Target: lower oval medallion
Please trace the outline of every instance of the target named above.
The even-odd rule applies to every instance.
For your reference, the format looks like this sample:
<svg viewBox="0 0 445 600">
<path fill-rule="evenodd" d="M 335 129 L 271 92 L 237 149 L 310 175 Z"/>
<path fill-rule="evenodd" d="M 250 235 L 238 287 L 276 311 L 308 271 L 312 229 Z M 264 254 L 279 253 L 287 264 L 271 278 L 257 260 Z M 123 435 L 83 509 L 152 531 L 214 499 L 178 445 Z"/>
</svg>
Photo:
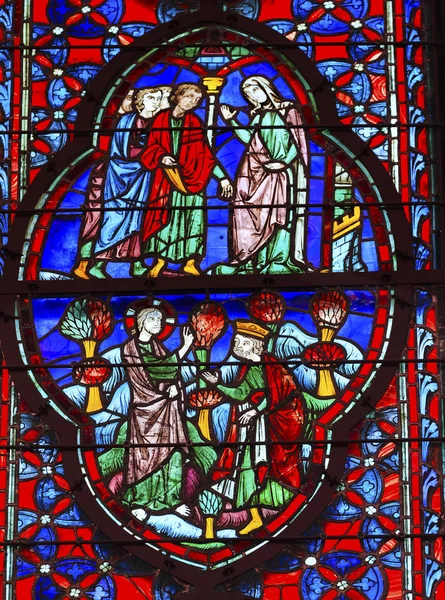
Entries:
<svg viewBox="0 0 445 600">
<path fill-rule="evenodd" d="M 346 291 L 328 290 L 315 292 L 260 292 L 252 294 L 168 295 L 153 297 L 130 297 L 60 299 L 42 298 L 20 303 L 26 362 L 34 365 L 33 376 L 43 396 L 78 429 L 79 449 L 77 456 L 87 482 L 102 510 L 124 526 L 129 539 L 157 542 L 157 548 L 196 566 L 216 568 L 243 556 L 248 548 L 260 547 L 265 537 L 278 535 L 306 511 L 322 482 L 330 475 L 334 454 L 331 442 L 338 427 L 363 396 L 378 371 L 378 361 L 385 357 L 392 321 L 393 301 L 390 291 Z"/>
</svg>

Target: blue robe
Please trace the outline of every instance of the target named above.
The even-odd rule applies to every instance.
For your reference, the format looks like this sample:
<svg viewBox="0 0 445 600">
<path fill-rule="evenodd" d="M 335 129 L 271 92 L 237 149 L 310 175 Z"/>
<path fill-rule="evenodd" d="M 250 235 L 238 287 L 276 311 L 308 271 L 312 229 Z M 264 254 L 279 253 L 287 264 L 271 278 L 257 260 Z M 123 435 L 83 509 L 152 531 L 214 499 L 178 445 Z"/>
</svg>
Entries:
<svg viewBox="0 0 445 600">
<path fill-rule="evenodd" d="M 145 205 L 149 194 L 150 172 L 144 168 L 137 157 L 132 157 L 131 154 L 134 132 L 122 130 L 134 127 L 139 115 L 135 113 L 130 113 L 122 116 L 118 122 L 112 140 L 109 160 L 106 171 L 103 195 L 105 212 L 95 248 L 95 255 L 108 251 L 113 247 L 121 243 L 131 236 L 140 232 L 142 216 L 141 210 Z M 131 207 L 136 210 L 124 211 L 119 209 Z"/>
</svg>

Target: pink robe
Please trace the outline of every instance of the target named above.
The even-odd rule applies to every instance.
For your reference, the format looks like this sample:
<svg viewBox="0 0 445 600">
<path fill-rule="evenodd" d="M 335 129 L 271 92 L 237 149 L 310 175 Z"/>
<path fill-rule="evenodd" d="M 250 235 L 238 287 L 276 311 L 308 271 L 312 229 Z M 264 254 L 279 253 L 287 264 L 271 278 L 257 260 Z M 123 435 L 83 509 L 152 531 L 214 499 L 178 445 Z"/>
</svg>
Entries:
<svg viewBox="0 0 445 600">
<path fill-rule="evenodd" d="M 127 372 L 133 395 L 129 413 L 129 444 L 151 444 L 148 448 L 129 447 L 128 462 L 125 478 L 127 484 L 134 484 L 145 478 L 167 462 L 171 455 L 176 449 L 171 444 L 187 444 L 181 413 L 182 395 L 170 399 L 167 395 L 165 389 L 170 386 L 171 382 L 165 383 L 161 382 L 158 390 L 154 385 L 145 367 L 131 365 L 144 363 L 135 339 L 130 339 L 124 347 L 124 358 L 129 366 Z M 153 351 L 156 356 L 161 357 L 166 355 L 164 348 L 156 340 L 152 340 Z M 170 444 L 163 447 L 156 444 Z"/>
<path fill-rule="evenodd" d="M 231 234 L 233 258 L 237 262 L 247 261 L 260 251 L 271 239 L 278 228 L 285 227 L 290 218 L 288 207 L 291 196 L 289 189 L 291 176 L 294 181 L 298 179 L 297 168 L 300 162 L 307 167 L 308 159 L 308 151 L 306 137 L 303 129 L 301 116 L 295 108 L 291 107 L 285 111 L 264 111 L 259 120 L 255 119 L 253 124 L 260 126 L 252 137 L 243 159 L 236 183 L 236 194 L 231 226 Z M 261 132 L 261 126 L 267 118 L 278 120 L 278 127 L 284 123 L 291 127 L 287 146 L 279 141 L 280 130 L 265 129 Z M 277 173 L 269 171 L 263 166 L 267 163 L 276 161 L 283 162 L 287 166 Z M 296 204 L 301 202 L 301 194 L 297 193 Z M 295 174 L 288 173 L 294 166 Z M 304 213 L 304 209 L 296 214 Z"/>
</svg>

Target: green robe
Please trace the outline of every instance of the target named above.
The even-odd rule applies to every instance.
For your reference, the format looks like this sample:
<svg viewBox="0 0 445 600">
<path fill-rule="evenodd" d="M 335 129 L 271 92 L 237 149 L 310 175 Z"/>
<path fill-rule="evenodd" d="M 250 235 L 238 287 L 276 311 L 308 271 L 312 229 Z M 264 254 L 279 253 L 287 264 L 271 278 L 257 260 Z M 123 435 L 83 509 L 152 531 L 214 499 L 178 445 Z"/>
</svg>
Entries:
<svg viewBox="0 0 445 600">
<path fill-rule="evenodd" d="M 186 195 L 176 190 L 172 190 L 169 203 L 171 210 L 168 223 L 147 241 L 146 253 L 173 263 L 180 263 L 190 259 L 200 259 L 204 256 L 205 246 L 205 227 L 206 217 L 204 207 L 204 193 Z M 174 157 L 178 155 L 182 133 L 183 119 L 171 119 L 172 152 Z M 225 179 L 225 175 L 220 166 L 216 165 L 213 172 L 214 176 L 219 180 Z"/>
<path fill-rule="evenodd" d="M 182 503 L 181 495 L 183 476 L 183 453 L 179 450 L 174 450 L 169 455 L 166 461 L 157 469 L 144 478 L 128 487 L 124 492 L 122 502 L 131 509 L 141 507 L 148 511 L 156 512 L 170 509 Z M 169 355 L 157 355 L 152 344 L 146 344 L 138 343 L 140 356 L 146 365 L 145 369 L 156 388 L 164 383 L 164 388 L 178 381 L 179 373 L 178 354 L 174 353 Z M 121 448 L 114 448 L 102 454 L 98 458 L 104 476 L 109 476 L 126 469 L 126 455 L 128 450 Z M 119 431 L 117 440 L 119 444 L 138 441 L 129 439 L 128 424 L 124 422 Z M 129 369 L 129 376 L 131 384 L 131 369 Z"/>
<path fill-rule="evenodd" d="M 305 179 L 303 163 L 306 159 L 306 147 L 298 147 L 298 141 L 289 126 L 296 126 L 298 118 L 295 110 L 286 116 L 276 109 L 258 112 L 248 128 L 240 128 L 238 123 L 232 119 L 231 124 L 235 127 L 234 132 L 241 141 L 248 146 L 241 163 L 236 184 L 236 194 L 231 222 L 231 264 L 217 266 L 216 274 L 240 274 L 258 272 L 265 274 L 278 274 L 301 273 L 303 269 L 304 221 L 304 206 L 300 206 L 306 200 Z M 270 162 L 277 162 L 283 165 L 280 171 L 269 171 L 266 165 Z M 289 210 L 289 206 L 299 206 L 296 212 Z M 299 257 L 297 263 L 292 255 L 298 251 Z"/>
<path fill-rule="evenodd" d="M 259 506 L 278 508 L 288 502 L 295 495 L 278 482 L 267 477 L 261 486 L 257 483 L 256 472 L 256 461 L 265 464 L 269 457 L 264 455 L 266 451 L 263 445 L 263 456 L 259 460 L 256 456 L 256 447 L 246 444 L 235 450 L 235 457 L 236 469 L 231 477 L 235 480 L 235 495 L 233 499 L 235 508 L 244 508 Z M 253 394 L 262 391 L 266 392 L 267 387 L 265 382 L 263 365 L 251 364 L 241 382 L 235 381 L 232 386 L 218 385 L 218 390 L 238 403 L 237 408 L 237 437 L 239 441 L 252 441 L 259 442 L 267 440 L 267 396 L 258 405 L 249 400 Z M 254 417 L 247 426 L 243 427 L 238 423 L 240 415 L 254 408 L 258 413 L 258 417 Z M 262 414 L 266 424 L 263 428 L 257 427 L 257 423 Z"/>
</svg>

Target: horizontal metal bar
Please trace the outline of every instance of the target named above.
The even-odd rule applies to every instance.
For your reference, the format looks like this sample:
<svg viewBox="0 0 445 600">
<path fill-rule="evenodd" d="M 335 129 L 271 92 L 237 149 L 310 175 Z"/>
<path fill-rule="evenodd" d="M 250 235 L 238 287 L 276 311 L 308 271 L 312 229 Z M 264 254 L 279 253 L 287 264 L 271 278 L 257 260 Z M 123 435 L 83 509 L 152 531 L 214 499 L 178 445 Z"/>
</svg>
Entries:
<svg viewBox="0 0 445 600">
<path fill-rule="evenodd" d="M 367 365 L 365 364 L 378 365 L 384 367 L 411 364 L 445 364 L 445 359 L 436 358 L 432 359 L 405 359 L 391 358 L 355 360 L 329 359 L 328 357 L 324 360 L 310 360 L 306 361 L 296 357 L 295 358 L 281 359 L 276 358 L 276 364 L 280 364 L 284 366 L 292 365 L 292 368 L 302 365 L 313 368 L 325 368 L 327 363 L 333 367 L 339 367 L 347 364 L 358 365 Z M 73 360 L 71 364 L 54 364 L 42 362 L 38 364 L 23 365 L 0 365 L 0 372 L 3 371 L 11 372 L 36 371 L 44 369 L 58 369 L 87 368 L 78 365 L 77 361 Z M 184 361 L 183 363 L 179 363 L 177 367 L 203 367 L 208 368 L 226 366 L 236 366 L 238 363 L 227 363 L 227 361 L 205 361 L 201 362 L 195 361 Z M 136 368 L 144 368 L 148 367 L 147 363 L 134 363 L 130 364 L 121 362 L 123 363 L 110 363 L 109 368 L 121 368 L 125 370 Z M 156 362 L 156 367 L 171 366 L 171 363 Z M 265 361 L 257 361 L 254 365 L 265 365 L 270 363 Z M 101 356 L 94 356 L 91 360 L 101 359 Z M 0 318 L 9 318 L 2 315 Z M 81 359 L 79 352 L 79 360 Z"/>
<path fill-rule="evenodd" d="M 21 218 L 28 218 L 35 215 L 55 214 L 60 215 L 75 215 L 92 213 L 135 212 L 143 213 L 163 210 L 185 212 L 189 211 L 196 212 L 201 211 L 205 212 L 209 211 L 229 209 L 230 210 L 246 210 L 246 206 L 235 204 L 229 200 L 224 200 L 215 195 L 214 199 L 219 199 L 226 202 L 226 206 L 167 206 L 162 209 L 155 206 L 130 206 L 119 208 L 91 208 L 86 205 L 82 205 L 78 208 L 31 209 L 27 210 L 21 209 L 20 205 L 15 209 L 0 209 L 0 215 L 14 214 L 16 219 Z M 407 207 L 445 207 L 445 201 L 407 202 L 387 203 L 383 204 L 380 202 L 360 203 L 333 201 L 332 202 L 314 203 L 284 204 L 280 206 L 291 212 L 297 212 L 303 208 L 315 210 L 325 208 L 335 209 L 337 208 L 346 209 L 359 207 L 364 211 L 371 207 L 375 207 L 379 208 L 383 211 L 390 210 L 402 210 Z M 265 210 L 277 206 L 270 204 L 264 204 L 255 208 L 255 210 Z M 105 200 L 102 199 L 93 201 L 99 203 L 106 204 Z M 78 190 L 74 190 L 77 194 L 83 194 Z"/>
<path fill-rule="evenodd" d="M 61 131 L 30 129 L 17 129 L 1 130 L 0 135 L 23 135 L 40 137 L 45 135 L 76 136 L 89 135 L 96 133 L 113 136 L 116 132 L 122 133 L 129 132 L 145 134 L 154 131 L 170 132 L 177 131 L 214 131 L 224 133 L 241 130 L 250 130 L 254 131 L 271 130 L 313 130 L 346 131 L 358 129 L 396 129 L 400 131 L 414 129 L 431 129 L 438 128 L 442 129 L 445 125 L 443 121 L 435 122 L 407 123 L 383 121 L 376 124 L 365 123 L 361 124 L 336 122 L 331 124 L 325 122 L 310 124 L 302 124 L 297 126 L 283 125 L 258 126 L 240 125 L 209 125 L 205 124 L 201 127 L 150 127 L 146 129 L 124 128 L 117 127 L 115 121 L 110 128 L 94 127 L 87 129 L 78 128 Z M 366 107 L 372 108 L 372 104 L 368 105 L 364 104 L 365 112 L 354 117 L 366 115 Z M 41 121 L 47 121 L 51 117 L 47 117 Z M 385 131 L 384 135 L 389 134 Z"/>
<path fill-rule="evenodd" d="M 162 42 L 155 44 L 142 44 L 137 37 L 130 44 L 110 48 L 120 51 L 128 52 L 137 50 L 162 49 L 176 50 L 178 51 L 191 48 L 202 49 L 221 47 L 228 49 L 240 48 L 245 49 L 281 49 L 292 50 L 292 47 L 300 48 L 305 47 L 319 47 L 324 46 L 331 47 L 374 47 L 379 48 L 392 47 L 396 48 L 413 47 L 441 47 L 441 40 L 434 40 L 386 41 L 382 39 L 375 41 L 354 41 L 350 40 L 338 41 L 318 41 L 314 42 L 289 40 L 281 43 L 249 42 L 242 40 L 238 43 L 228 42 L 224 40 L 215 40 L 198 43 L 189 43 L 185 40 L 176 43 L 168 42 Z M 29 51 L 62 50 L 61 46 L 57 46 L 50 44 L 34 45 L 7 43 L 1 43 L 0 50 L 19 51 L 25 50 Z M 70 43 L 68 49 L 87 49 L 102 50 L 101 45 Z"/>
<path fill-rule="evenodd" d="M 364 438 L 360 439 L 324 440 L 320 441 L 310 440 L 279 440 L 232 442 L 196 442 L 183 444 L 175 443 L 156 443 L 150 444 L 136 443 L 85 444 L 81 443 L 77 444 L 31 444 L 21 443 L 3 445 L 0 441 L 0 453 L 11 450 L 22 452 L 27 452 L 48 450 L 69 451 L 107 449 L 153 448 L 174 448 L 187 450 L 195 447 L 230 448 L 263 446 L 294 445 L 301 446 L 306 445 L 318 447 L 330 446 L 335 447 L 342 447 L 357 444 L 385 444 L 392 443 L 398 445 L 407 443 L 412 444 L 422 443 L 445 444 L 445 437 L 441 436 L 436 438 L 410 437 Z M 120 421 L 122 419 L 116 418 L 98 426 Z"/>
<path fill-rule="evenodd" d="M 404 270 L 393 272 L 359 272 L 327 273 L 309 272 L 296 275 L 244 275 L 238 278 L 218 275 L 184 276 L 160 276 L 156 278 L 101 279 L 46 281 L 42 280 L 30 281 L 12 281 L 4 282 L 0 289 L 0 296 L 32 295 L 34 297 L 48 296 L 67 297 L 78 294 L 121 295 L 156 293 L 163 291 L 178 295 L 190 292 L 205 293 L 209 290 L 213 292 L 222 291 L 228 294 L 236 290 L 249 292 L 253 289 L 262 289 L 295 290 L 327 287 L 332 288 L 342 287 L 347 289 L 401 286 L 444 285 L 444 270 Z M 399 256 L 400 260 L 413 262 L 413 256 Z M 9 315 L 2 315 L 7 319 Z"/>
<path fill-rule="evenodd" d="M 31 541 L 29 537 L 21 540 L 0 541 L 0 547 L 31 548 L 58 546 L 72 546 L 77 547 L 99 545 L 99 546 L 116 545 L 127 547 L 133 546 L 154 545 L 168 543 L 182 544 L 193 543 L 208 543 L 208 540 L 199 540 L 195 538 L 179 537 L 171 538 L 159 536 L 157 540 L 147 539 L 119 540 L 115 539 L 99 540 L 77 538 L 73 540 L 59 540 L 49 541 L 35 540 Z M 405 533 L 397 529 L 397 532 L 391 533 L 365 534 L 361 533 L 353 534 L 344 534 L 337 536 L 322 534 L 309 536 L 307 535 L 291 537 L 283 536 L 276 537 L 272 536 L 254 536 L 250 535 L 244 539 L 245 542 L 276 543 L 282 544 L 300 542 L 334 540 L 389 540 L 420 539 L 435 542 L 439 539 L 445 539 L 445 534 Z M 214 541 L 230 544 L 238 543 L 244 538 L 231 538 L 217 537 Z"/>
</svg>

